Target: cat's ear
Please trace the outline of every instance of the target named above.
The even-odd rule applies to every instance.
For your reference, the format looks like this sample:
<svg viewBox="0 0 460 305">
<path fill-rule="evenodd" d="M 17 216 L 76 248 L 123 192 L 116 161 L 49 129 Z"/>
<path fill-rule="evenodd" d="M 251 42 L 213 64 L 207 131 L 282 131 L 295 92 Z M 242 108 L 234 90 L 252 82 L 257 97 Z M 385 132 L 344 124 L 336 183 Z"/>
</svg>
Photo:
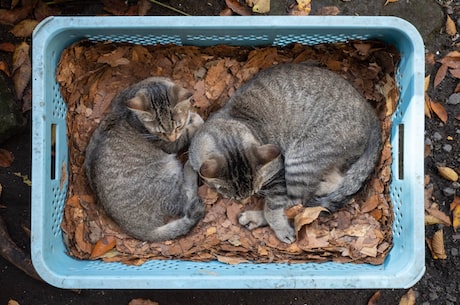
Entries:
<svg viewBox="0 0 460 305">
<path fill-rule="evenodd" d="M 221 172 L 224 165 L 222 158 L 218 157 L 213 157 L 209 159 L 205 161 L 204 161 L 200 168 L 199 173 L 201 177 L 206 178 L 215 178 L 219 177 Z"/>
<path fill-rule="evenodd" d="M 171 88 L 171 94 L 173 98 L 173 99 L 177 101 L 177 103 L 187 100 L 191 98 L 193 94 L 192 92 L 178 85 L 174 84 Z"/>
<path fill-rule="evenodd" d="M 275 159 L 279 156 L 281 152 L 279 147 L 273 144 L 264 144 L 266 145 L 261 145 L 257 146 L 257 145 L 252 146 L 252 149 L 255 157 L 258 164 L 262 165 L 266 164 Z"/>
<path fill-rule="evenodd" d="M 148 109 L 148 103 L 146 94 L 147 94 L 145 90 L 139 90 L 134 97 L 128 100 L 126 104 L 129 109 L 136 111 L 147 111 Z"/>
</svg>

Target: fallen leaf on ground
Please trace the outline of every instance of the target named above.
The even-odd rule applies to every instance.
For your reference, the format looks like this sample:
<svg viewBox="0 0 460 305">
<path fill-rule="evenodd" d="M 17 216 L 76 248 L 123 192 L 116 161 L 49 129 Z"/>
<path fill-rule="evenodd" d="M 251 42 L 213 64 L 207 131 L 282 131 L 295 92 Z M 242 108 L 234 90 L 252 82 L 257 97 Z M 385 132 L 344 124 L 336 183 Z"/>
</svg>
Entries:
<svg viewBox="0 0 460 305">
<path fill-rule="evenodd" d="M 456 172 L 456 171 L 449 167 L 448 167 L 441 166 L 437 167 L 438 172 L 440 175 L 442 177 L 447 180 L 454 182 L 456 182 L 458 179 L 459 178 L 457 173 Z"/>
<path fill-rule="evenodd" d="M 256 13 L 262 14 L 269 13 L 270 11 L 270 0 L 257 0 L 254 4 L 252 8 L 252 11 Z"/>
<path fill-rule="evenodd" d="M 430 106 L 431 110 L 435 113 L 442 122 L 445 123 L 447 122 L 448 116 L 447 112 L 442 104 L 438 102 L 436 102 L 430 99 Z"/>
<path fill-rule="evenodd" d="M 449 15 L 447 15 L 446 24 L 446 33 L 451 36 L 454 36 L 457 32 L 457 31 L 455 23 Z"/>
<path fill-rule="evenodd" d="M 16 47 L 13 43 L 7 42 L 1 42 L 0 45 L 0 51 L 6 52 L 13 53 Z"/>
<path fill-rule="evenodd" d="M 447 259 L 446 251 L 445 250 L 444 242 L 443 229 L 436 231 L 432 238 L 431 239 L 427 237 L 426 238 L 427 244 L 430 251 L 432 255 L 433 259 L 437 260 L 438 259 Z"/>
<path fill-rule="evenodd" d="M 397 0 L 386 0 L 386 3 L 385 1 L 384 6 L 388 5 L 390 3 L 394 3 L 399 1 Z"/>
<path fill-rule="evenodd" d="M 311 11 L 311 0 L 296 0 L 297 4 L 293 6 L 294 7 L 290 10 L 290 14 L 295 16 L 300 15 L 298 16 L 309 15 Z"/>
<path fill-rule="evenodd" d="M 16 176 L 21 178 L 24 184 L 29 185 L 27 186 L 31 186 L 32 185 L 32 181 L 29 179 L 27 175 L 24 175 L 19 172 L 14 172 L 13 174 Z"/>
<path fill-rule="evenodd" d="M 410 289 L 409 289 L 407 293 L 401 297 L 399 304 L 400 305 L 415 305 L 416 299 L 415 293 L 412 288 Z"/>
<path fill-rule="evenodd" d="M 452 222 L 453 228 L 456 232 L 460 225 L 460 197 L 454 196 L 454 198 L 451 204 L 450 205 L 450 209 L 452 212 Z"/>
<path fill-rule="evenodd" d="M 10 167 L 13 161 L 14 161 L 14 157 L 13 153 L 7 150 L 3 149 L 0 148 L 0 167 Z"/>
<path fill-rule="evenodd" d="M 0 9 L 0 24 L 8 24 L 13 25 L 26 18 L 32 10 L 32 6 L 24 6 L 24 7 L 12 9 L 13 10 L 5 9 Z"/>
<path fill-rule="evenodd" d="M 237 0 L 225 0 L 227 6 L 235 13 L 242 16 L 250 16 L 252 12 L 251 13 L 251 9 L 248 6 L 244 5 L 243 5 Z"/>
<path fill-rule="evenodd" d="M 129 302 L 128 305 L 159 305 L 159 303 L 157 302 L 152 301 L 148 299 L 143 299 L 137 298 L 139 299 L 134 299 Z"/>
<path fill-rule="evenodd" d="M 39 23 L 37 20 L 33 19 L 27 19 L 20 22 L 13 27 L 10 31 L 14 36 L 23 38 L 30 37 L 34 29 L 38 24 Z"/>
<path fill-rule="evenodd" d="M 3 61 L 0 61 L 0 71 L 1 71 L 7 75 L 9 78 L 10 74 L 10 71 L 7 63 Z"/>
<path fill-rule="evenodd" d="M 11 298 L 8 302 L 8 305 L 20 305 L 18 302 L 12 299 Z"/>
<path fill-rule="evenodd" d="M 340 12 L 339 8 L 335 6 L 326 6 L 320 8 L 316 11 L 315 15 L 330 16 L 334 16 L 339 14 Z"/>
<path fill-rule="evenodd" d="M 369 300 L 367 304 L 368 305 L 378 305 L 379 303 L 380 296 L 381 292 L 380 291 L 376 291 Z"/>
<path fill-rule="evenodd" d="M 449 67 L 445 64 L 442 64 L 438 69 L 435 76 L 433 86 L 436 87 L 443 81 L 447 73 Z"/>
</svg>

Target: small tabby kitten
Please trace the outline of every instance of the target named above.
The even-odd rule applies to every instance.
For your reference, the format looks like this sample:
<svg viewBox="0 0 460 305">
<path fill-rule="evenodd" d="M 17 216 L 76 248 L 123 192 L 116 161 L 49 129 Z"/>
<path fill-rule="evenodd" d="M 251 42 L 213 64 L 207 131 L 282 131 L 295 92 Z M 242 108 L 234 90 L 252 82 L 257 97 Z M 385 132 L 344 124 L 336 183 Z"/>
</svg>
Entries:
<svg viewBox="0 0 460 305">
<path fill-rule="evenodd" d="M 86 150 L 85 168 L 89 182 L 99 201 L 107 212 L 120 226 L 127 233 L 138 239 L 148 241 L 156 241 L 173 239 L 188 232 L 204 214 L 204 206 L 197 194 L 197 175 L 187 162 L 184 167 L 177 158 L 176 153 L 188 145 L 191 137 L 203 122 L 198 114 L 190 112 L 191 107 L 190 100 L 192 93 L 164 78 L 152 77 L 135 84 L 118 94 L 113 100 L 111 108 L 93 134 Z"/>
<path fill-rule="evenodd" d="M 246 211 L 239 216 L 239 223 L 251 229 L 268 224 L 281 241 L 288 243 L 295 241 L 295 234 L 284 213 L 286 208 L 300 201 L 307 206 L 319 205 L 334 211 L 342 207 L 348 197 L 357 192 L 372 171 L 379 156 L 381 145 L 381 134 L 380 125 L 373 109 L 359 93 L 342 77 L 326 69 L 299 64 L 284 64 L 263 71 L 236 91 L 224 107 L 211 116 L 197 133 L 192 141 L 189 151 L 189 159 L 192 166 L 206 182 L 225 197 L 241 200 L 254 194 L 259 194 L 265 197 L 264 211 Z"/>
</svg>

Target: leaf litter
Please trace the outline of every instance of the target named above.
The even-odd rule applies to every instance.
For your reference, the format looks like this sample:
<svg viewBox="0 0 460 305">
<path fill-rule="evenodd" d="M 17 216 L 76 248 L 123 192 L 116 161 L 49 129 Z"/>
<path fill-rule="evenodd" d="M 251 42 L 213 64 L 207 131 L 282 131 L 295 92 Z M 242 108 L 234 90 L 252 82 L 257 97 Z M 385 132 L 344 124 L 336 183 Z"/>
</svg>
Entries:
<svg viewBox="0 0 460 305">
<path fill-rule="evenodd" d="M 197 261 L 217 260 L 229 264 L 248 262 L 323 262 L 327 261 L 382 264 L 392 245 L 392 229 L 393 215 L 389 192 L 392 159 L 389 138 L 392 112 L 398 100 L 398 92 L 394 80 L 395 67 L 399 59 L 396 49 L 379 41 L 358 41 L 310 46 L 292 44 L 285 47 L 239 47 L 222 45 L 205 47 L 167 45 L 145 46 L 121 43 L 96 43 L 81 40 L 64 50 L 57 71 L 57 80 L 61 86 L 61 93 L 68 106 L 66 119 L 69 151 L 69 186 L 62 224 L 63 236 L 70 255 L 80 259 L 99 259 L 109 262 L 116 261 L 134 265 L 139 265 L 150 259 L 177 259 Z M 268 226 L 250 231 L 239 225 L 237 217 L 244 210 L 262 209 L 264 199 L 254 196 L 245 204 L 223 198 L 204 184 L 197 191 L 207 207 L 205 216 L 187 235 L 174 240 L 151 243 L 137 240 L 123 233 L 98 204 L 87 183 L 83 167 L 84 153 L 89 139 L 115 94 L 132 84 L 151 76 L 164 76 L 193 91 L 194 110 L 205 119 L 213 112 L 222 107 L 235 90 L 262 69 L 279 63 L 302 62 L 328 67 L 350 81 L 374 106 L 381 121 L 384 145 L 381 158 L 367 184 L 343 209 L 333 214 L 323 213 L 317 208 L 307 208 L 297 205 L 288 209 L 285 214 L 295 224 L 298 240 L 290 245 L 279 241 Z"/>
</svg>

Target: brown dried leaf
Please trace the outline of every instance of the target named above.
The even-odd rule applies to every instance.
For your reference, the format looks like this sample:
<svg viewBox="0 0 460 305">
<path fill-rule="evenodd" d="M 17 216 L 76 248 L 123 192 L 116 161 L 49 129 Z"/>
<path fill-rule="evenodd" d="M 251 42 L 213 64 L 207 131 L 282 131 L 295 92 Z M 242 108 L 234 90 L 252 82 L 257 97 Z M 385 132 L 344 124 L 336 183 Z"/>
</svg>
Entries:
<svg viewBox="0 0 460 305">
<path fill-rule="evenodd" d="M 440 211 L 438 205 L 434 203 L 432 203 L 430 207 L 426 208 L 425 209 L 425 217 L 428 217 L 426 221 L 427 221 L 431 224 L 440 223 L 438 224 L 443 224 L 447 226 L 451 226 L 451 221 L 449 217 L 444 212 Z"/>
<path fill-rule="evenodd" d="M 24 6 L 24 7 L 12 9 L 13 10 L 4 9 L 0 9 L 0 24 L 11 24 L 9 25 L 15 24 L 22 20 L 26 18 L 32 10 L 33 8 L 30 6 Z"/>
<path fill-rule="evenodd" d="M 15 88 L 16 98 L 20 101 L 23 97 L 24 92 L 27 86 L 28 86 L 31 79 L 31 75 L 32 69 L 30 59 L 27 60 L 27 61 L 22 64 L 19 68 L 17 68 L 13 74 L 13 83 Z"/>
<path fill-rule="evenodd" d="M 111 250 L 116 246 L 116 240 L 114 236 L 104 236 L 104 237 L 98 240 L 92 250 L 90 255 L 90 259 L 94 259 L 101 256 L 105 254 Z"/>
<path fill-rule="evenodd" d="M 442 64 L 439 68 L 435 76 L 434 83 L 433 82 L 434 87 L 437 87 L 444 79 L 446 75 L 448 70 L 448 66 L 446 64 Z"/>
<path fill-rule="evenodd" d="M 29 54 L 30 46 L 25 42 L 21 42 L 15 49 L 13 55 L 12 72 L 14 72 L 21 66 L 26 63 L 31 61 L 30 60 Z"/>
<path fill-rule="evenodd" d="M 460 197 L 454 196 L 454 198 L 451 204 L 450 205 L 450 209 L 452 212 L 452 222 L 453 228 L 456 232 L 460 225 Z"/>
<path fill-rule="evenodd" d="M 7 42 L 1 42 L 0 45 L 0 51 L 6 52 L 13 53 L 16 48 L 16 47 L 13 43 Z"/>
<path fill-rule="evenodd" d="M 373 295 L 369 300 L 367 304 L 368 305 L 377 305 L 379 304 L 380 294 L 381 294 L 380 291 L 376 291 Z"/>
<path fill-rule="evenodd" d="M 3 61 L 0 61 L 0 71 L 1 71 L 7 75 L 9 78 L 10 74 L 9 68 L 7 63 Z"/>
<path fill-rule="evenodd" d="M 451 75 L 458 79 L 460 79 L 460 68 L 455 68 L 457 69 L 450 69 L 449 71 Z"/>
<path fill-rule="evenodd" d="M 235 13 L 242 16 L 249 16 L 252 14 L 251 10 L 248 6 L 240 4 L 241 3 L 237 0 L 225 0 L 227 6 Z"/>
<path fill-rule="evenodd" d="M 152 7 L 152 3 L 150 1 L 146 0 L 142 0 L 138 1 L 138 15 L 140 16 L 144 16 L 148 14 L 148 12 L 151 8 Z"/>
<path fill-rule="evenodd" d="M 339 14 L 340 12 L 339 8 L 336 6 L 326 6 L 320 8 L 316 11 L 315 15 L 330 16 L 334 16 Z"/>
<path fill-rule="evenodd" d="M 25 19 L 14 26 L 12 30 L 10 30 L 10 31 L 14 36 L 23 38 L 30 37 L 34 29 L 38 24 L 39 23 L 37 20 L 33 19 Z"/>
<path fill-rule="evenodd" d="M 159 303 L 157 302 L 152 301 L 148 299 L 143 299 L 137 298 L 139 299 L 133 299 L 127 304 L 130 305 L 159 305 Z"/>
<path fill-rule="evenodd" d="M 379 204 L 379 195 L 377 194 L 375 195 L 373 195 L 368 198 L 367 199 L 361 206 L 361 212 L 366 213 L 367 213 L 375 209 Z"/>
<path fill-rule="evenodd" d="M 216 256 L 216 257 L 218 261 L 227 264 L 234 265 L 242 263 L 245 263 L 249 261 L 245 259 L 240 257 L 230 257 L 219 255 Z"/>
<path fill-rule="evenodd" d="M 457 32 L 456 26 L 455 23 L 449 15 L 447 15 L 446 24 L 446 33 L 451 36 L 454 36 Z"/>
<path fill-rule="evenodd" d="M 399 305 L 415 305 L 416 299 L 416 297 L 415 293 L 411 287 L 406 294 L 402 296 L 400 300 Z"/>
<path fill-rule="evenodd" d="M 0 148 L 0 167 L 10 167 L 13 161 L 14 161 L 14 157 L 13 153 L 5 149 Z"/>
<path fill-rule="evenodd" d="M 319 206 L 316 207 L 308 207 L 303 210 L 300 214 L 296 215 L 294 219 L 294 223 L 295 231 L 298 233 L 304 225 L 310 224 L 318 218 L 321 212 L 329 212 L 326 208 Z"/>
<path fill-rule="evenodd" d="M 430 107 L 431 109 L 438 117 L 443 123 L 446 123 L 448 118 L 448 114 L 443 105 L 430 99 Z"/>
<path fill-rule="evenodd" d="M 445 250 L 444 244 L 443 229 L 436 231 L 432 239 L 426 238 L 429 249 L 432 255 L 433 259 L 447 259 L 447 256 Z"/>
</svg>

